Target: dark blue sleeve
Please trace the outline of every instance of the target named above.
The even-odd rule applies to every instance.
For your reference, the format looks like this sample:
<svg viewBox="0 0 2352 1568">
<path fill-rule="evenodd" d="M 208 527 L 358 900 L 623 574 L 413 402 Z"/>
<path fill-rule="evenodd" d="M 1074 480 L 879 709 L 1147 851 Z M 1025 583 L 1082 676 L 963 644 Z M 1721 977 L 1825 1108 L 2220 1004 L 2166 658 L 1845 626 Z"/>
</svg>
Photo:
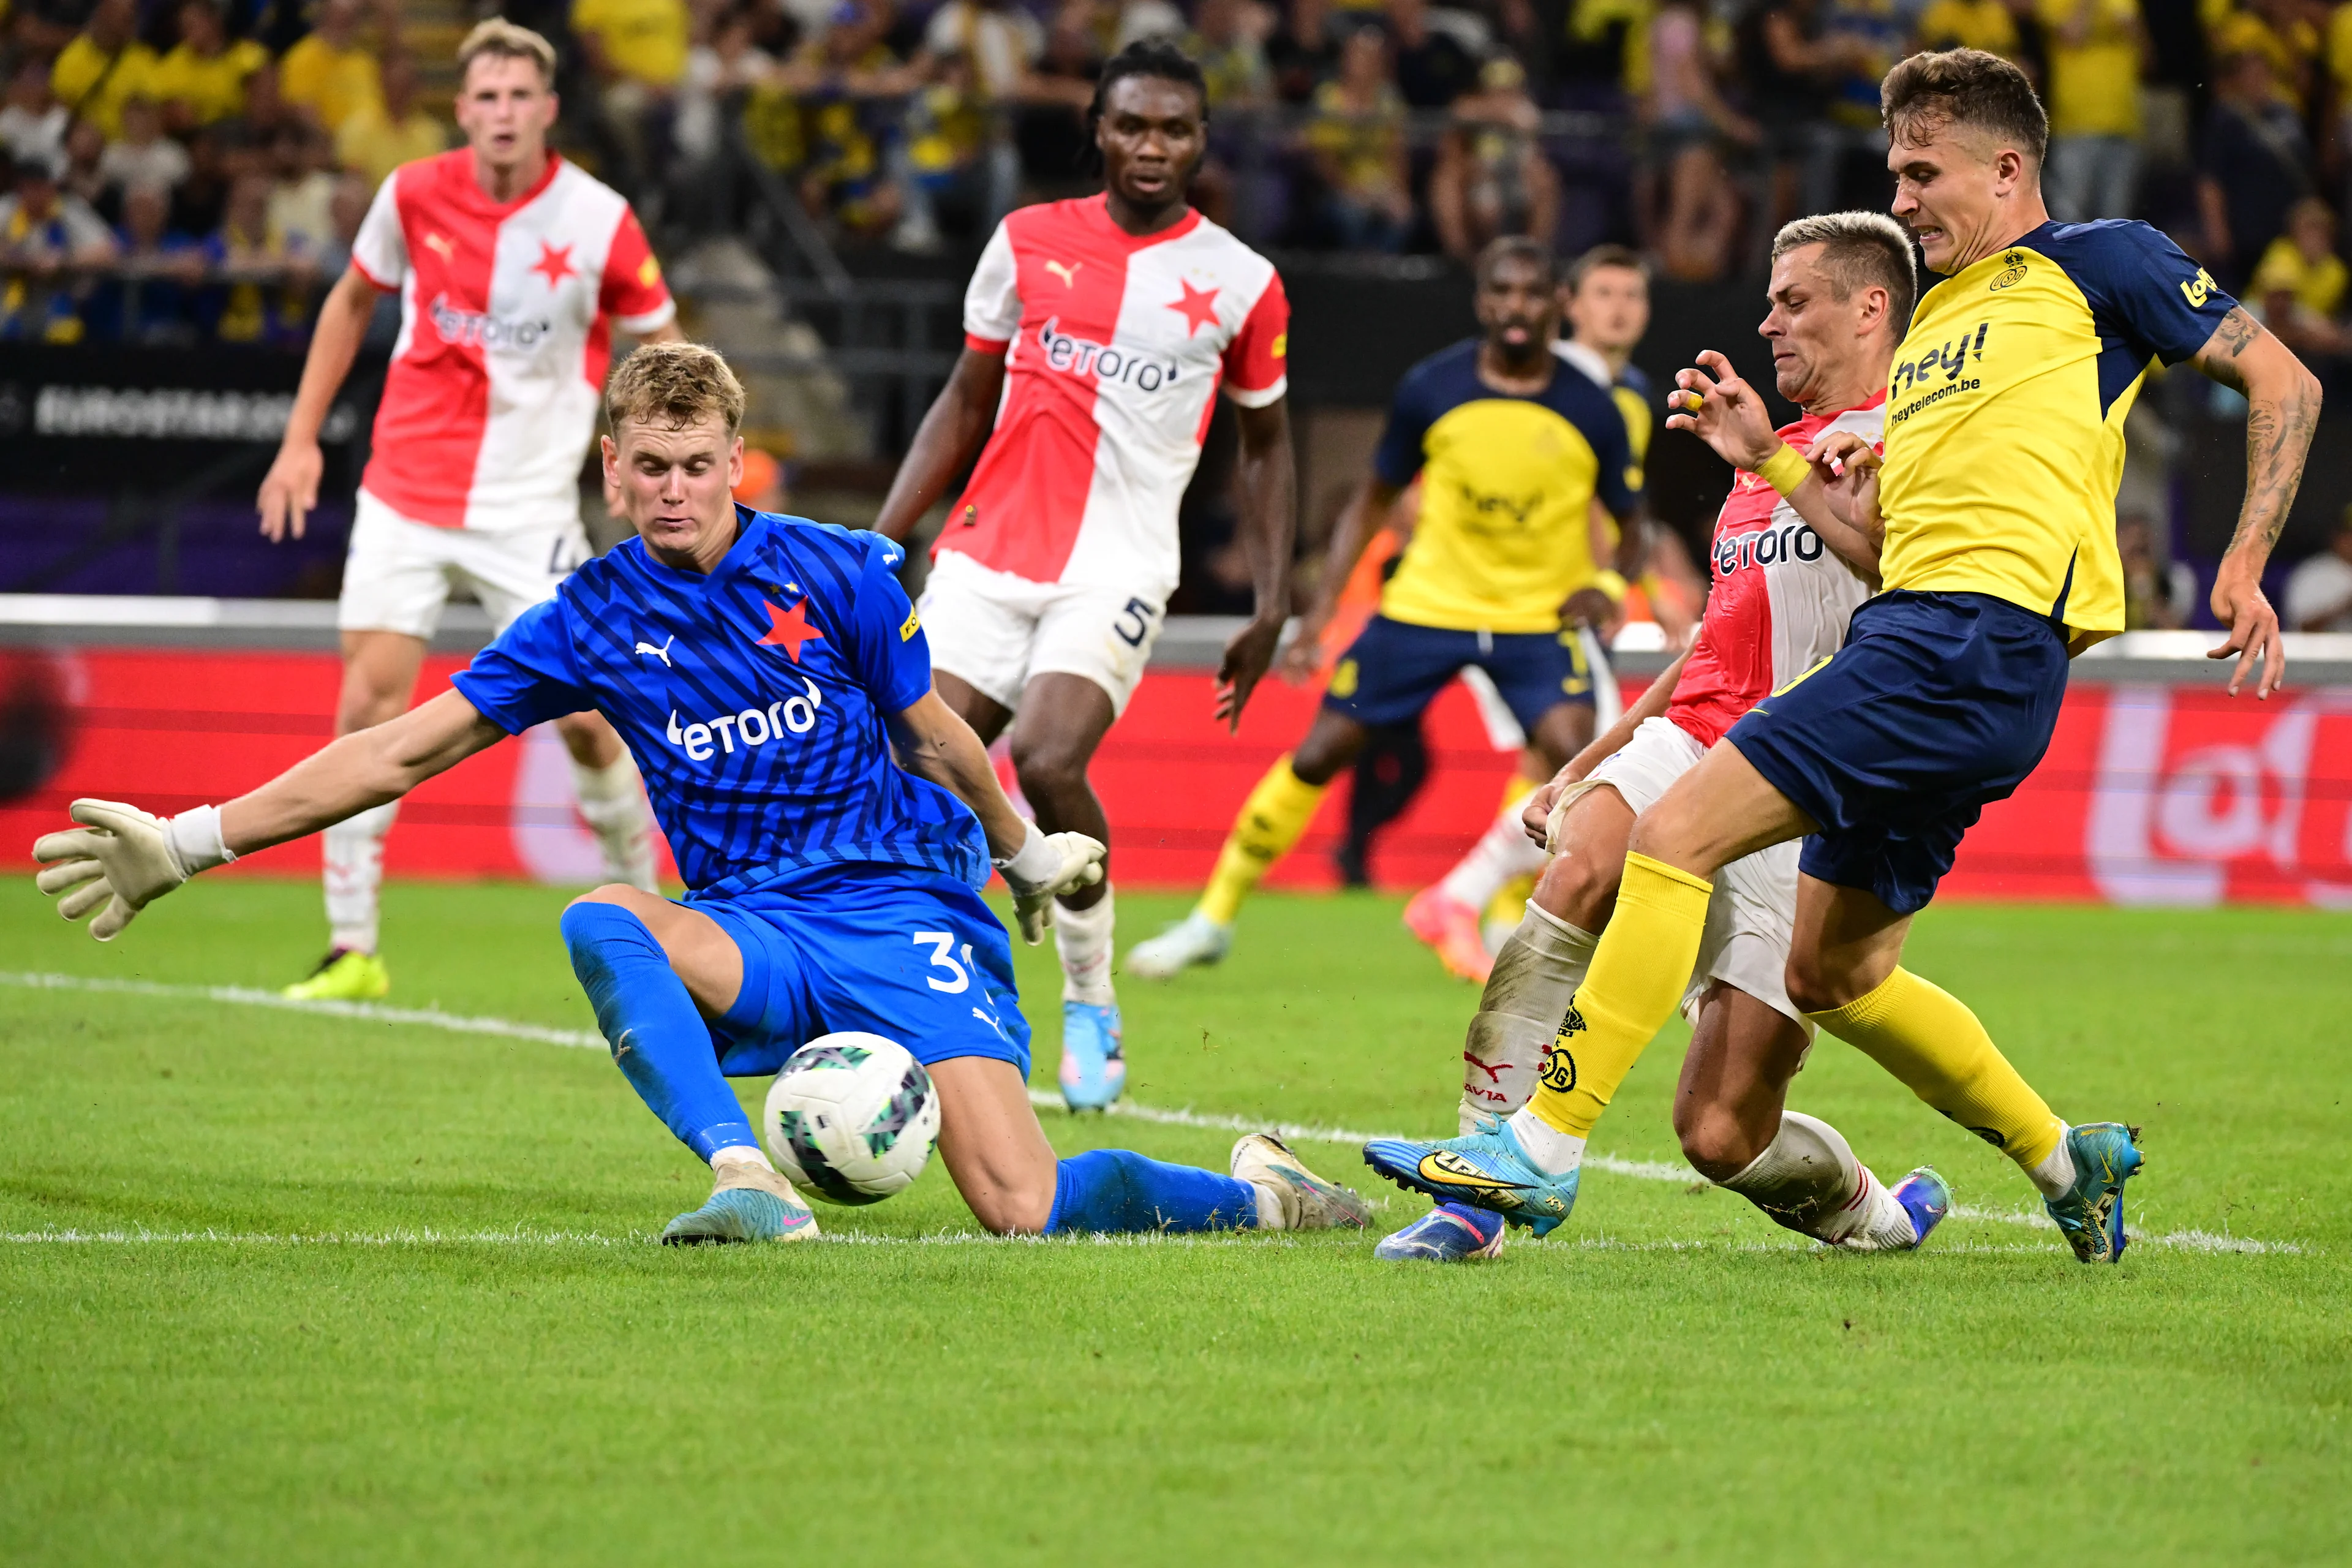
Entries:
<svg viewBox="0 0 2352 1568">
<path fill-rule="evenodd" d="M 2138 220 L 2109 220 L 2065 228 L 2055 258 L 2082 289 L 2104 334 L 2116 334 L 2169 364 L 2186 360 L 2202 348 L 2237 301 L 2216 285 L 2209 273 L 2157 228 Z"/>
<path fill-rule="evenodd" d="M 1423 440 L 1435 417 L 1428 393 L 1431 378 L 1426 364 L 1413 368 L 1399 384 L 1372 463 L 1374 475 L 1383 483 L 1400 490 L 1409 485 L 1424 463 Z"/>
<path fill-rule="evenodd" d="M 853 635 L 852 662 L 859 681 L 883 713 L 898 713 L 913 706 L 932 689 L 932 672 L 926 635 L 897 574 L 905 555 L 902 547 L 877 534 L 860 531 L 851 536 L 865 547 L 849 616 Z"/>
<path fill-rule="evenodd" d="M 563 599 L 561 595 L 529 608 L 452 678 L 452 684 L 479 712 L 510 734 L 517 734 L 537 724 L 596 706 L 575 659 Z"/>
<path fill-rule="evenodd" d="M 1639 498 L 1635 481 L 1638 472 L 1624 419 L 1612 396 L 1604 393 L 1601 399 L 1602 406 L 1581 423 L 1598 461 L 1595 489 L 1598 499 L 1614 515 L 1622 518 L 1633 512 Z"/>
</svg>

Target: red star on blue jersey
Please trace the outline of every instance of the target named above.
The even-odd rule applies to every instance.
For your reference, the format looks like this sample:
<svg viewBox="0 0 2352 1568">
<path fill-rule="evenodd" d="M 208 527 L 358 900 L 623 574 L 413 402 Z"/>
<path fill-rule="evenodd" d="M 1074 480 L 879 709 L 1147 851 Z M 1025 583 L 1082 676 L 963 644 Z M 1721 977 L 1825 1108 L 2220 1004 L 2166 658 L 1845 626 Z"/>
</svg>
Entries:
<svg viewBox="0 0 2352 1568">
<path fill-rule="evenodd" d="M 808 640 L 823 640 L 823 633 L 808 626 L 805 611 L 806 599 L 797 603 L 788 610 L 782 610 L 762 599 L 772 623 L 769 632 L 758 640 L 757 646 L 782 647 L 795 664 L 800 661 L 802 645 Z"/>
<path fill-rule="evenodd" d="M 528 269 L 543 274 L 551 289 L 558 287 L 563 279 L 578 275 L 571 261 L 572 246 L 556 247 L 542 239 L 541 258 Z"/>
<path fill-rule="evenodd" d="M 1220 289 L 1213 287 L 1203 291 L 1194 289 L 1189 282 L 1179 280 L 1182 295 L 1178 301 L 1171 302 L 1163 307 L 1182 313 L 1188 323 L 1188 339 L 1204 325 L 1213 326 L 1217 321 L 1213 303 Z"/>
</svg>

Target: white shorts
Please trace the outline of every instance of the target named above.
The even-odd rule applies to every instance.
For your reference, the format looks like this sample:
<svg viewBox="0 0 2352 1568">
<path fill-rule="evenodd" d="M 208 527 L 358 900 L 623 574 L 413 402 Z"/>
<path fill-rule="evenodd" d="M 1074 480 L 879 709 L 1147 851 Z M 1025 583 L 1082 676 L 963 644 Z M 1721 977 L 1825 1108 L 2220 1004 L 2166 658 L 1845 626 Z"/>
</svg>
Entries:
<svg viewBox="0 0 2352 1568">
<path fill-rule="evenodd" d="M 1791 1004 L 1785 990 L 1785 968 L 1792 939 L 1801 840 L 1790 840 L 1736 860 L 1717 873 L 1697 960 L 1682 1007 L 1691 1017 L 1708 982 L 1719 980 L 1750 994 L 1796 1022 L 1811 1039 L 1814 1026 Z M 1705 754 L 1698 742 L 1669 720 L 1654 716 L 1643 721 L 1627 745 L 1601 763 L 1586 780 L 1564 793 L 1564 799 L 1604 784 L 1613 787 L 1637 815 L 1648 808 Z"/>
<path fill-rule="evenodd" d="M 363 489 L 357 495 L 338 611 L 339 629 L 391 631 L 430 639 L 454 587 L 469 587 L 500 632 L 527 608 L 553 597 L 561 582 L 592 555 L 584 528 L 575 517 L 567 523 L 498 531 L 433 526 L 407 519 Z"/>
<path fill-rule="evenodd" d="M 919 605 L 936 670 L 953 675 L 1009 710 L 1016 710 L 1027 683 L 1040 674 L 1060 671 L 1087 679 L 1109 695 L 1116 714 L 1123 711 L 1139 683 L 1162 626 L 1169 589 L 1157 584 L 1139 584 L 1136 592 L 1038 583 L 984 566 L 960 552 L 941 551 L 936 557 Z"/>
</svg>

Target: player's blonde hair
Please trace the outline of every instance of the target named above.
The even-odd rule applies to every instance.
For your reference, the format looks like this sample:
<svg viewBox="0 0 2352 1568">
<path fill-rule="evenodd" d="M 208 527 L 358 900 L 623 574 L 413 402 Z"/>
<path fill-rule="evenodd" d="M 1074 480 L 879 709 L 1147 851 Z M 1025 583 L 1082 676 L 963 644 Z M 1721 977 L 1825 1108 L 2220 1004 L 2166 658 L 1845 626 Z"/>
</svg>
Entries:
<svg viewBox="0 0 2352 1568">
<path fill-rule="evenodd" d="M 544 84 L 552 86 L 556 67 L 556 53 L 551 42 L 539 33 L 500 17 L 492 17 L 480 22 L 470 30 L 460 44 L 456 57 L 461 83 L 474 59 L 481 56 L 530 59 L 537 67 Z"/>
<path fill-rule="evenodd" d="M 744 388 L 721 355 L 706 345 L 683 341 L 643 345 L 624 361 L 610 381 L 604 397 L 606 416 L 616 438 L 626 420 L 648 425 L 658 420 L 674 430 L 698 424 L 714 413 L 720 416 L 730 437 L 740 430 L 746 405 Z"/>
<path fill-rule="evenodd" d="M 1847 211 L 1805 216 L 1792 221 L 1777 231 L 1769 258 L 1775 263 L 1792 250 L 1818 243 L 1824 247 L 1819 263 L 1837 299 L 1849 298 L 1855 288 L 1875 284 L 1886 289 L 1889 296 L 1888 321 L 1898 338 L 1909 319 L 1917 293 L 1916 263 L 1908 234 L 1887 214 L 1869 211 Z"/>
</svg>

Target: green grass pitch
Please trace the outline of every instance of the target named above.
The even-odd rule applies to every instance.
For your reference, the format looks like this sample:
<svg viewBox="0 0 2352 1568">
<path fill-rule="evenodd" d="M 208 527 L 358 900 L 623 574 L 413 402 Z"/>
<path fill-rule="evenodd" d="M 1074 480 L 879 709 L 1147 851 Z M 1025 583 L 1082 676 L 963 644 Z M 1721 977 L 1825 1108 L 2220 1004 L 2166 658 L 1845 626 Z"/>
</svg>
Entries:
<svg viewBox="0 0 2352 1568">
<path fill-rule="evenodd" d="M 982 1238 L 936 1166 L 908 1195 L 865 1211 L 820 1211 L 833 1243 L 763 1249 L 662 1250 L 649 1238 L 705 1191 L 702 1169 L 645 1113 L 603 1053 L 538 1041 L 153 994 L 26 988 L 41 972 L 188 985 L 274 985 L 302 968 L 320 940 L 312 886 L 235 880 L 188 889 L 102 950 L 12 876 L 0 895 L 0 1560 L 10 1563 L 796 1561 L 1219 1563 L 2308 1563 L 2352 1559 L 2352 1167 L 2347 1167 L 2352 921 L 2306 913 L 1942 908 L 1920 921 L 1912 962 L 1967 998 L 2063 1114 L 2144 1122 L 2150 1163 L 2129 1217 L 2149 1237 L 2111 1272 L 2075 1266 L 2052 1231 L 2002 1219 L 2036 1206 L 2019 1175 L 1845 1047 L 1824 1040 L 1794 1102 L 1834 1120 L 1883 1176 L 1933 1161 L 1968 1206 L 1916 1258 L 1827 1256 L 1699 1184 L 1599 1169 L 1557 1237 L 1472 1269 L 1381 1265 L 1360 1236 L 1007 1244 Z M 1141 1106 L 1381 1131 L 1450 1127 L 1461 1027 L 1474 1001 L 1400 931 L 1392 900 L 1262 898 L 1230 962 L 1168 986 L 1125 985 L 1133 1100 Z M 591 1029 L 553 930 L 562 894 L 528 888 L 394 886 L 386 897 L 395 1005 Z M 1667 1161 L 1679 1026 L 1636 1068 L 1593 1146 L 1628 1161 Z M 1045 1113 L 1065 1152 L 1108 1142 L 1222 1168 L 1229 1131 Z M 1057 989 L 1049 946 L 1022 956 L 1049 1086 Z M 1374 1192 L 1352 1147 L 1315 1142 L 1307 1159 Z M 1124 898 L 1130 941 L 1180 911 L 1174 900 Z M 1420 1205 L 1381 1185 L 1389 1225 Z"/>
</svg>

